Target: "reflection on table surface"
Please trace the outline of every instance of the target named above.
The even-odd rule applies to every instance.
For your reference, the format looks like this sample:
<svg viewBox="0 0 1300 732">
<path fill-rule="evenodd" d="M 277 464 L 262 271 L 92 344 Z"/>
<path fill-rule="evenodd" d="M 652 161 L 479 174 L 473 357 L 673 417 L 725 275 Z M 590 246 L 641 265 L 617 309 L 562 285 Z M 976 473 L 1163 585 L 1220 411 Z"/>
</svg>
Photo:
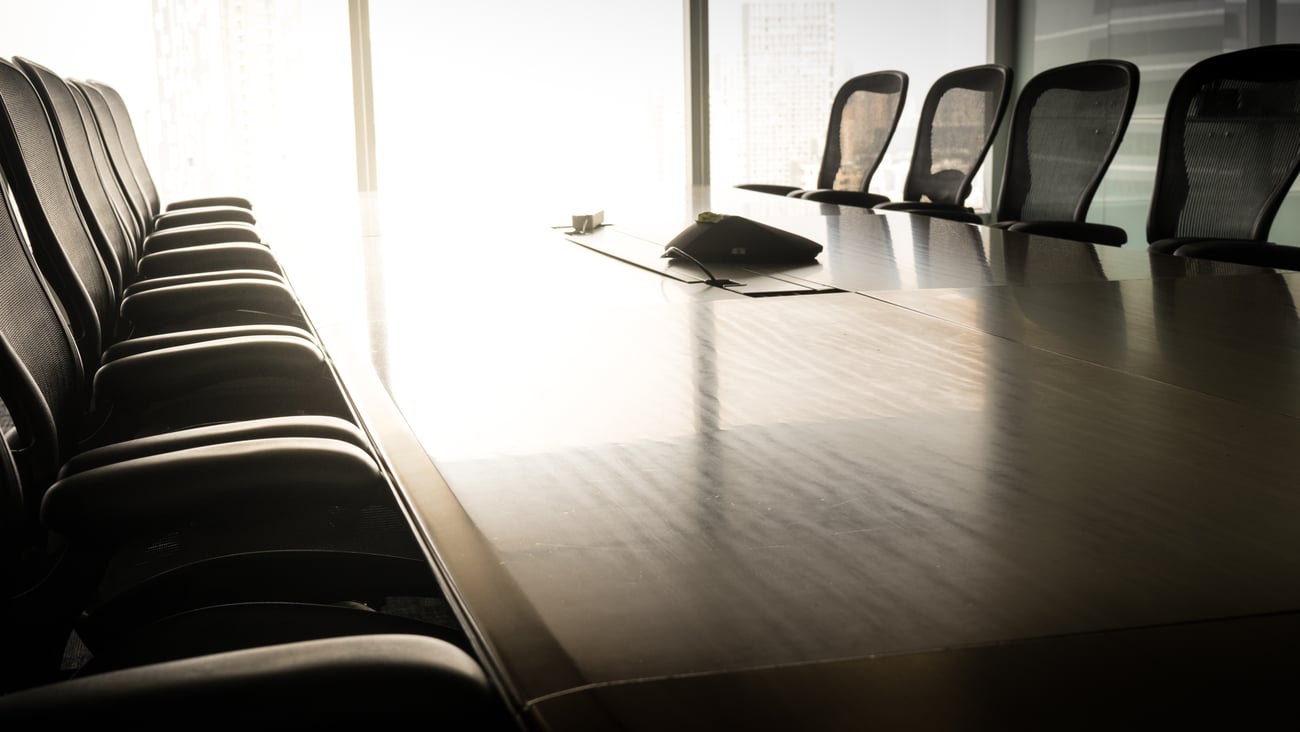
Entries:
<svg viewBox="0 0 1300 732">
<path fill-rule="evenodd" d="M 1079 635 L 1293 611 L 1300 603 L 1300 545 L 1292 539 L 1300 508 L 1295 290 L 1300 276 L 1027 237 L 949 222 L 826 207 L 757 194 L 698 190 L 678 215 L 609 217 L 618 234 L 664 242 L 702 210 L 725 209 L 795 231 L 827 246 L 818 264 L 778 274 L 845 291 L 758 299 L 667 278 L 574 244 L 563 227 L 476 232 L 454 247 L 385 248 L 383 340 L 371 342 L 387 387 L 445 484 L 398 475 L 418 512 L 447 487 L 464 515 L 418 515 L 500 673 L 521 705 L 549 721 L 622 716 L 642 703 L 610 691 L 699 678 L 715 694 L 753 694 L 748 674 L 816 666 L 826 679 L 866 674 L 889 659 Z M 780 718 L 803 701 L 745 697 L 749 715 Z M 984 661 L 990 678 L 1006 671 L 1003 661 Z M 1265 655 L 1296 645 L 1271 641 Z"/>
</svg>

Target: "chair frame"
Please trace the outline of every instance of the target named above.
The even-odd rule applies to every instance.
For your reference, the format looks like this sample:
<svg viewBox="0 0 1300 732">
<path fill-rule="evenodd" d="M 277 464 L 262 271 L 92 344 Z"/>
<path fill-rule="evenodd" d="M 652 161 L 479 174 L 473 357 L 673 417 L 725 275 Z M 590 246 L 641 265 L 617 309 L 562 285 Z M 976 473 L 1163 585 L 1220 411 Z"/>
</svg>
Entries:
<svg viewBox="0 0 1300 732">
<path fill-rule="evenodd" d="M 1163 123 L 1158 153 L 1155 182 L 1145 230 L 1150 244 L 1179 237 L 1178 228 L 1187 191 L 1185 179 L 1173 164 L 1175 153 L 1183 148 L 1186 138 L 1186 122 L 1198 89 L 1217 80 L 1252 81 L 1271 81 L 1300 80 L 1300 44 L 1275 44 L 1244 49 L 1211 56 L 1194 64 L 1183 73 L 1171 91 Z M 1277 212 L 1300 171 L 1300 154 L 1289 160 L 1266 199 L 1260 202 L 1251 230 L 1240 241 L 1266 241 Z M 1162 196 L 1180 184 L 1184 185 L 1183 198 L 1173 205 L 1162 202 Z"/>
<path fill-rule="evenodd" d="M 904 202 L 918 202 L 928 192 L 921 190 L 921 180 L 932 175 L 932 136 L 927 128 L 935 117 L 944 94 L 951 89 L 980 89 L 980 82 L 990 75 L 1002 76 L 1002 88 L 992 112 L 993 120 L 983 145 L 967 170 L 962 173 L 962 181 L 953 200 L 934 201 L 939 204 L 963 205 L 970 194 L 973 180 L 979 172 L 1004 118 L 1010 96 L 1013 74 L 1011 68 L 1002 64 L 984 64 L 950 71 L 938 78 L 927 95 L 922 109 L 911 161 L 902 196 Z"/>
<path fill-rule="evenodd" d="M 1084 91 L 1103 91 L 1127 85 L 1127 93 L 1109 145 L 1091 177 L 1076 200 L 1071 221 L 1084 221 L 1097 191 L 1124 138 L 1135 107 L 1139 88 L 1140 74 L 1138 67 L 1129 61 L 1117 59 L 1098 59 L 1073 63 L 1046 69 L 1030 79 L 1020 93 L 1012 116 L 1006 161 L 1004 165 L 995 217 L 996 221 L 1020 220 L 1025 194 L 1031 189 L 1027 185 L 1017 193 L 1018 173 L 1027 176 L 1029 164 L 1029 122 L 1037 99 L 1047 92 L 1057 89 Z M 1019 194 L 1012 212 L 1011 200 Z"/>
<path fill-rule="evenodd" d="M 739 184 L 737 188 L 793 197 L 802 197 L 810 192 L 834 190 L 834 181 L 843 163 L 840 135 L 844 112 L 849 100 L 855 93 L 862 92 L 885 95 L 894 94 L 897 101 L 893 111 L 887 133 L 879 152 L 864 173 L 861 184 L 854 192 L 866 192 L 895 134 L 906 100 L 909 83 L 908 74 L 897 70 L 881 70 L 854 76 L 842 84 L 834 97 L 828 122 L 824 149 L 815 189 L 802 189 L 797 186 L 776 184 Z"/>
<path fill-rule="evenodd" d="M 979 171 L 1003 120 L 1008 102 L 1013 73 L 1010 67 L 999 64 L 984 64 L 950 71 L 937 79 L 927 93 L 918 123 L 912 158 L 904 184 L 903 201 L 892 201 L 886 196 L 869 192 L 823 189 L 806 191 L 797 197 L 819 202 L 870 208 L 905 210 L 924 207 L 926 213 L 964 219 L 974 215 L 964 204 L 972 187 L 972 182 Z M 1001 78 L 1001 86 L 993 111 L 995 117 L 981 148 L 968 171 L 957 173 L 963 177 L 950 200 L 936 201 L 922 201 L 927 194 L 920 189 L 922 180 L 931 177 L 931 126 L 943 97 L 949 90 L 961 88 L 979 90 L 990 73 Z"/>
<path fill-rule="evenodd" d="M 832 112 L 828 123 L 825 147 L 817 183 L 818 189 L 833 189 L 835 178 L 842 164 L 840 133 L 844 111 L 850 98 L 856 93 L 863 92 L 878 94 L 896 94 L 897 103 L 883 143 L 878 154 L 864 173 L 861 186 L 857 190 L 867 191 L 873 177 L 881 162 L 896 131 L 906 99 L 910 78 L 903 72 L 895 70 L 885 70 L 855 76 L 841 86 L 832 104 Z"/>
</svg>

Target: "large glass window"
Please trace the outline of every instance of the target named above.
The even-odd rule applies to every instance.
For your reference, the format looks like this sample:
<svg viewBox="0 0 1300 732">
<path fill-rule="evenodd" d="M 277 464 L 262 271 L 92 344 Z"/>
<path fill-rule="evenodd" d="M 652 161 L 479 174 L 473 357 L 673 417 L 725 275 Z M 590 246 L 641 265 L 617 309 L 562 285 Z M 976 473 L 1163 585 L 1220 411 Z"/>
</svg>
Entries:
<svg viewBox="0 0 1300 732">
<path fill-rule="evenodd" d="M 897 132 L 870 186 L 871 190 L 898 199 L 910 160 L 921 104 L 930 85 L 946 71 L 987 62 L 987 3 L 944 0 L 913 0 L 897 3 L 870 3 L 851 0 L 709 0 L 711 169 L 714 184 L 770 183 L 813 187 L 820 164 L 831 102 L 839 86 L 852 76 L 883 69 L 897 69 L 909 74 L 909 94 Z M 980 207 L 984 198 L 981 184 L 968 201 Z"/>
<path fill-rule="evenodd" d="M 377 174 L 385 219 L 415 210 L 462 221 L 476 214 L 558 225 L 583 209 L 616 208 L 616 202 L 666 194 L 680 196 L 687 169 L 684 9 L 681 2 L 646 2 L 642 0 L 555 0 L 551 2 L 446 3 L 423 0 L 370 0 L 370 11 L 377 146 Z"/>
<path fill-rule="evenodd" d="M 1089 210 L 1088 220 L 1119 226 L 1127 230 L 1130 247 L 1147 247 L 1146 220 L 1153 188 L 1165 107 L 1175 82 L 1189 66 L 1207 57 L 1244 47 L 1300 40 L 1300 3 L 1295 0 L 1268 0 L 1256 3 L 1239 0 L 1100 0 L 1090 3 L 1062 3 L 1051 0 L 1029 0 L 1021 3 L 1016 70 L 1026 78 L 1049 67 L 1086 59 L 1112 57 L 1130 60 L 1139 66 L 1141 74 L 1138 103 L 1126 136 Z M 1279 242 L 1300 243 L 1300 194 L 1293 190 L 1273 223 L 1272 239 Z"/>
<path fill-rule="evenodd" d="M 301 260 L 321 261 L 335 255 L 340 245 L 340 222 L 356 216 L 347 0 L 48 0 L 38 3 L 3 0 L 0 42 L 8 56 L 25 56 L 66 77 L 101 80 L 121 92 L 163 201 L 213 194 L 244 195 L 254 201 L 262 234 L 291 268 Z M 344 235 L 344 244 L 355 249 L 356 237 Z"/>
</svg>

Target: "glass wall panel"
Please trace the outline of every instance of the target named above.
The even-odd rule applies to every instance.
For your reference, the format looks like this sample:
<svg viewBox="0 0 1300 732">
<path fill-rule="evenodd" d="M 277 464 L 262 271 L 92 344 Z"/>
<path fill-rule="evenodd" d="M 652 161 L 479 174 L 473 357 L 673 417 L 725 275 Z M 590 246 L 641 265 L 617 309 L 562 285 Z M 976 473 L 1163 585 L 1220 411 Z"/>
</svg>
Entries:
<svg viewBox="0 0 1300 732">
<path fill-rule="evenodd" d="M 341 219 L 356 210 L 347 0 L 49 0 L 39 3 L 7 0 L 1 3 L 0 46 L 6 56 L 27 56 L 65 77 L 102 80 L 114 86 L 124 97 L 163 201 L 212 194 L 240 194 L 254 201 L 262 233 L 291 268 L 297 260 L 319 260 L 338 239 Z"/>
<path fill-rule="evenodd" d="M 1092 0 L 1088 2 L 1063 2 L 1059 0 L 1021 0 L 1017 65 L 1021 81 L 1046 68 L 1086 59 L 1112 57 L 1130 60 L 1140 67 L 1141 77 L 1138 105 L 1125 139 L 1090 209 L 1088 220 L 1121 226 L 1129 233 L 1129 246 L 1146 247 L 1145 229 L 1165 107 L 1175 81 L 1192 64 L 1211 55 L 1261 44 L 1300 41 L 1300 3 L 1295 0 Z M 1300 195 L 1293 191 L 1280 211 L 1271 233 L 1275 241 L 1300 244 Z"/>
<path fill-rule="evenodd" d="M 968 0 L 913 0 L 891 3 L 851 0 L 709 0 L 711 151 L 712 181 L 717 184 L 758 183 L 814 186 L 822 154 L 830 105 L 838 86 L 851 77 L 874 70 L 897 69 L 909 74 L 909 94 L 897 132 L 871 184 L 872 190 L 898 199 L 911 155 L 920 108 L 927 90 L 940 75 L 957 68 L 987 62 L 987 3 Z M 982 182 L 968 201 L 979 207 L 985 199 Z"/>
<path fill-rule="evenodd" d="M 386 217 L 403 215 L 401 200 L 451 220 L 476 214 L 503 216 L 545 224 L 562 224 L 585 208 L 614 208 L 614 201 L 666 194 L 680 198 L 687 179 L 687 142 L 684 4 L 638 0 L 575 0 L 456 3 L 421 0 L 370 0 L 378 184 Z"/>
</svg>

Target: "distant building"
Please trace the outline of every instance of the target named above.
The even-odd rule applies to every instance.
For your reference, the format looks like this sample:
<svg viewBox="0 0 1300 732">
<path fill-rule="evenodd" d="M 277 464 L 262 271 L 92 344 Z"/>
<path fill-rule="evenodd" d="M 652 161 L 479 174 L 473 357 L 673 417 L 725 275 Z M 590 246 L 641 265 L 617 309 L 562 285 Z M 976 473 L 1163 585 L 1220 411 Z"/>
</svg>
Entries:
<svg viewBox="0 0 1300 732">
<path fill-rule="evenodd" d="M 829 102 L 834 93 L 834 2 L 744 3 L 741 14 L 744 95 L 745 181 L 813 185 L 820 162 Z"/>
<path fill-rule="evenodd" d="M 291 0 L 153 0 L 154 32 L 157 51 L 162 143 L 157 178 L 168 183 L 172 197 L 233 189 L 230 175 L 266 167 L 282 156 L 283 135 L 279 129 L 267 129 L 266 120 L 287 120 L 278 68 L 277 47 L 281 54 L 293 44 L 283 37 L 301 11 L 301 2 Z M 237 187 L 255 197 L 256 193 L 243 181 Z"/>
</svg>

